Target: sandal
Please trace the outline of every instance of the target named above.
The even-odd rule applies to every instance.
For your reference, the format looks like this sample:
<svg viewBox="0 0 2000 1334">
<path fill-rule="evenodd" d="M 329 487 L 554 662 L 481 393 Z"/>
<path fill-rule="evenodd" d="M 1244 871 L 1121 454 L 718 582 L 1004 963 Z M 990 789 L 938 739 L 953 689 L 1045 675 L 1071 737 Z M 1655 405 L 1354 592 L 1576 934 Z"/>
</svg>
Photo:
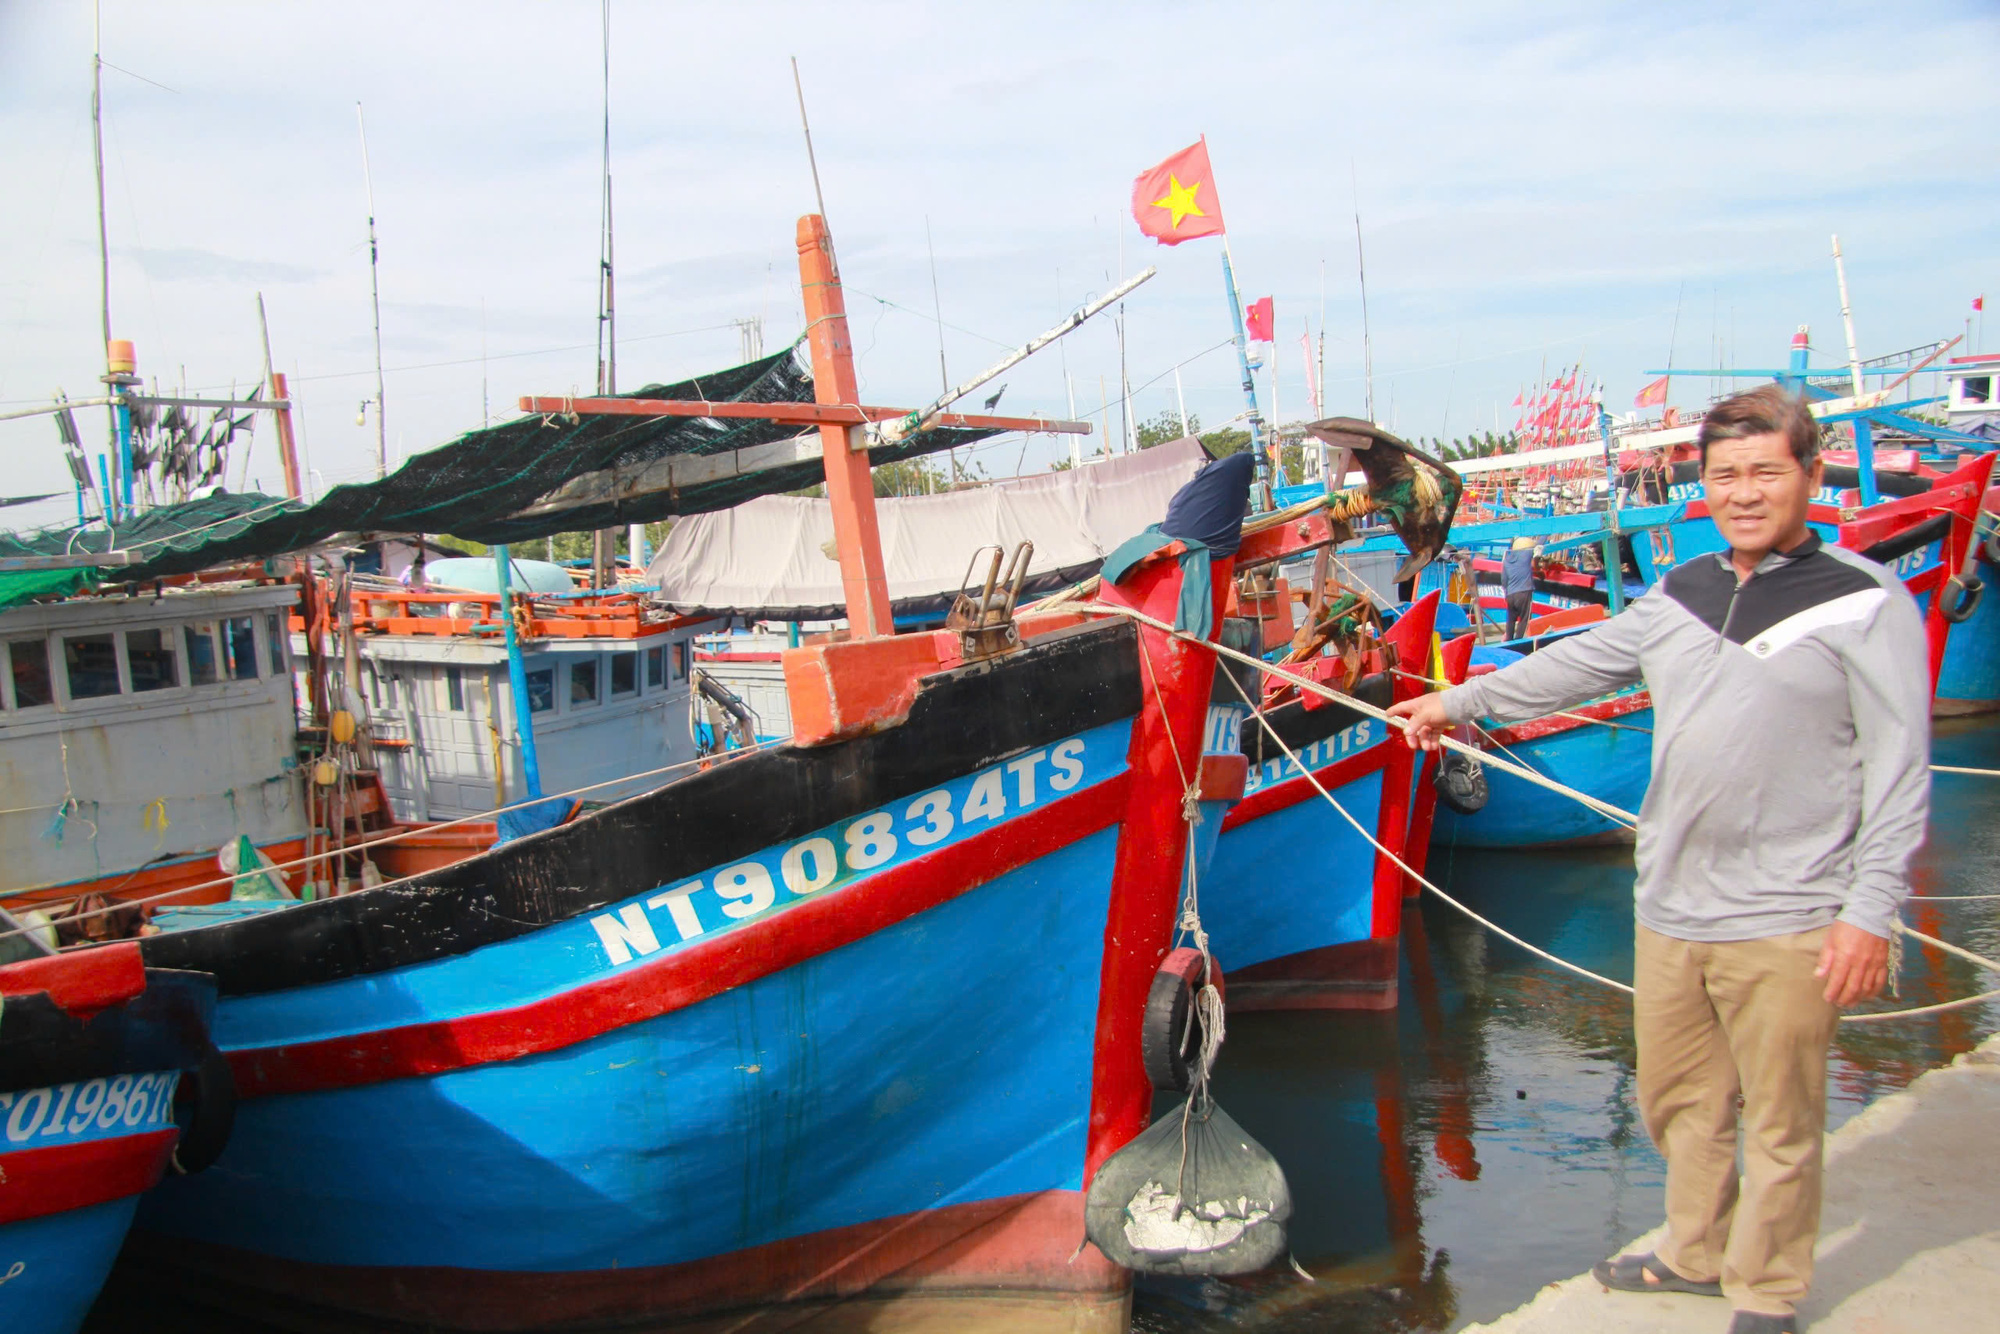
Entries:
<svg viewBox="0 0 2000 1334">
<path fill-rule="evenodd" d="M 1720 1297 L 1723 1291 L 1718 1281 L 1700 1282 L 1683 1277 L 1664 1264 L 1652 1252 L 1638 1255 L 1625 1255 L 1602 1261 L 1593 1267 L 1592 1276 L 1608 1289 L 1630 1292 L 1671 1292 Z M 1746 1326 L 1732 1334 L 1778 1334 L 1775 1330 L 1768 1332 L 1757 1326 Z M 1738 1312 L 1739 1317 L 1750 1313 Z"/>
</svg>

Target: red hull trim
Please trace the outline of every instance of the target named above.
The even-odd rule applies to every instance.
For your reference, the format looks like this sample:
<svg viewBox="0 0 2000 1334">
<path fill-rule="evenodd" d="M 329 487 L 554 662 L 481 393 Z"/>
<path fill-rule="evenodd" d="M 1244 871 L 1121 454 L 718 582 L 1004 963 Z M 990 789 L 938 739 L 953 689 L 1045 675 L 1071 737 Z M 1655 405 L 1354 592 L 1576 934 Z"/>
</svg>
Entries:
<svg viewBox="0 0 2000 1334">
<path fill-rule="evenodd" d="M 1273 784 L 1247 796 L 1225 815 L 1222 828 L 1225 833 L 1246 823 L 1309 800 L 1321 800 L 1320 794 L 1302 775 Z M 1384 767 L 1390 758 L 1390 743 L 1383 742 L 1313 772 L 1313 776 L 1330 792 Z"/>
<path fill-rule="evenodd" d="M 538 1001 L 479 1014 L 298 1044 L 230 1052 L 240 1097 L 325 1090 L 443 1072 L 560 1049 L 608 1031 L 686 1007 L 858 940 L 971 890 L 1048 853 L 1113 825 L 1125 808 L 1131 775 L 1121 774 L 962 842 L 879 873 L 849 894 L 806 901 L 762 922 Z"/>
<path fill-rule="evenodd" d="M 165 1171 L 180 1132 L 170 1128 L 139 1135 L 12 1151 L 0 1157 L 0 1226 L 35 1218 L 85 1208 L 139 1194 L 157 1184 Z"/>
<path fill-rule="evenodd" d="M 1609 700 L 1583 705 L 1567 711 L 1580 717 L 1552 716 L 1533 720 L 1492 732 L 1490 736 L 1494 744 L 1511 746 L 1592 725 L 1582 720 L 1611 721 L 1652 708 L 1651 692 L 1643 690 Z"/>
<path fill-rule="evenodd" d="M 193 1297 L 249 1313 L 278 1306 L 290 1314 L 349 1313 L 349 1320 L 314 1318 L 314 1329 L 437 1326 L 486 1332 L 618 1325 L 774 1330 L 811 1320 L 814 1328 L 1123 1329 L 1127 1276 L 1092 1248 L 1076 1249 L 1083 1236 L 1083 1196 L 1077 1191 L 1055 1190 L 952 1206 L 830 1230 L 718 1256 L 666 1266 L 547 1272 L 321 1265 L 137 1232 L 129 1243 L 126 1281 L 137 1287 L 188 1285 Z M 937 1324 L 905 1318 L 934 1304 Z"/>
</svg>

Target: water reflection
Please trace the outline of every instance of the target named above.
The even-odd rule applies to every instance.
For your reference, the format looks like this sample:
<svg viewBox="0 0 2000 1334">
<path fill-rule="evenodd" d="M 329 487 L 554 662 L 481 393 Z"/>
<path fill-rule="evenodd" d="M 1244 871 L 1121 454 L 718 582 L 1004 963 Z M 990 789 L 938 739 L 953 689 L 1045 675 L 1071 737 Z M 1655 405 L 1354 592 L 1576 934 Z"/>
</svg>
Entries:
<svg viewBox="0 0 2000 1334">
<path fill-rule="evenodd" d="M 1408 919 L 1400 1010 L 1391 1014 L 1263 1013 L 1232 1019 L 1216 1096 L 1284 1164 L 1295 1195 L 1294 1252 L 1318 1282 L 1278 1273 L 1225 1282 L 1142 1280 L 1134 1325 L 1144 1331 L 1441 1331 L 1492 1318 L 1530 1299 L 1541 1284 L 1573 1274 L 1659 1221 L 1664 1168 L 1636 1114 L 1629 1000 L 1536 961 L 1429 897 Z M 1631 977 L 1630 856 L 1615 850 L 1538 855 L 1439 849 L 1433 855 L 1434 878 L 1456 897 L 1524 938 L 1612 978 Z M 1832 1059 L 1830 1127 L 2000 1027 L 2000 1005 L 1990 1004 L 1917 1020 L 1841 1027 Z M 1940 774 L 1934 786 L 1932 836 L 1914 877 L 1920 895 L 2000 893 L 2000 780 Z M 1913 927 L 1992 956 L 2000 955 L 2000 901 L 1914 901 L 1905 915 Z M 1975 967 L 1931 949 L 1910 949 L 1896 1007 L 1931 1003 L 1994 987 Z M 1938 764 L 2000 768 L 2000 720 L 1940 724 L 1933 751 Z"/>
</svg>

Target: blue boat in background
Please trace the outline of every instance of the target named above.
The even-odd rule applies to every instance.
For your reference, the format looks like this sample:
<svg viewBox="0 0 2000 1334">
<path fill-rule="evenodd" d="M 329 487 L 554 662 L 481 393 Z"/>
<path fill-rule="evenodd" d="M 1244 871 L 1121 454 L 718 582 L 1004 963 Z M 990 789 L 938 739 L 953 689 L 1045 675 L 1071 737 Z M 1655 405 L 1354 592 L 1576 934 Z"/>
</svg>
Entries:
<svg viewBox="0 0 2000 1334">
<path fill-rule="evenodd" d="M 0 966 L 0 1328 L 11 1334 L 75 1334 L 112 1268 L 142 1194 L 159 1183 L 173 1160 L 185 1171 L 199 1169 L 226 1138 L 231 1103 L 226 1067 L 214 1059 L 208 1031 L 216 994 L 212 978 L 144 967 L 137 945 L 125 942 L 81 953 L 43 954 Z M 0 912 L 0 957 L 12 957 L 35 939 L 15 918 Z"/>
</svg>

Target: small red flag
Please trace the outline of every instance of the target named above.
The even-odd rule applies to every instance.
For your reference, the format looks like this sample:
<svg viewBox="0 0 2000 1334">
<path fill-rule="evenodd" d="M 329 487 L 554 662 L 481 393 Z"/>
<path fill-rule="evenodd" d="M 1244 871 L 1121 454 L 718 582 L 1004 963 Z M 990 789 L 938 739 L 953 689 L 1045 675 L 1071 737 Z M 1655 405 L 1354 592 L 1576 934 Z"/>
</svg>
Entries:
<svg viewBox="0 0 2000 1334">
<path fill-rule="evenodd" d="M 1162 244 L 1173 245 L 1196 238 L 1222 234 L 1225 229 L 1204 140 L 1184 149 L 1135 178 L 1131 209 L 1141 231 Z"/>
<path fill-rule="evenodd" d="M 1516 397 L 1511 405 L 1519 407 L 1523 405 L 1523 394 L 1518 392 Z"/>
<path fill-rule="evenodd" d="M 1644 387 L 1635 398 L 1634 402 L 1636 407 L 1644 407 L 1665 404 L 1670 377 L 1663 376 Z"/>
<path fill-rule="evenodd" d="M 1984 300 L 1983 295 L 1974 298 L 1972 304 L 1972 309 L 1976 312 L 1983 312 L 1983 306 Z"/>
<path fill-rule="evenodd" d="M 1273 298 L 1267 296 L 1249 304 L 1245 311 L 1248 338 L 1253 341 L 1274 342 L 1274 311 Z"/>
</svg>

